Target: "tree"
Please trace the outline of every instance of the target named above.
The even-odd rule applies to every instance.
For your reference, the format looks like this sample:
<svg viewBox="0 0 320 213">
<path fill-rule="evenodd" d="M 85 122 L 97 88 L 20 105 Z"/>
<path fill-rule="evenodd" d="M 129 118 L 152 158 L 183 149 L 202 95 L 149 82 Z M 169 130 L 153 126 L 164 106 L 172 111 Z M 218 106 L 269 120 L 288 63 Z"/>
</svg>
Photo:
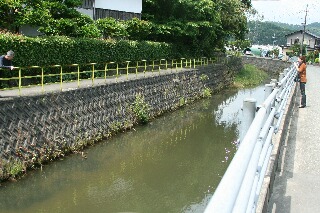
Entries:
<svg viewBox="0 0 320 213">
<path fill-rule="evenodd" d="M 85 19 L 75 8 L 82 4 L 82 0 L 0 0 L 0 16 L 1 20 L 0 27 L 8 30 L 12 32 L 17 32 L 19 27 L 23 25 L 27 25 L 41 27 L 44 33 L 48 32 L 51 33 L 59 30 L 59 26 L 65 26 L 70 30 L 72 23 L 70 22 L 83 23 L 80 19 Z M 70 19 L 69 20 L 60 20 L 63 19 Z"/>
<path fill-rule="evenodd" d="M 109 18 L 99 19 L 95 22 L 95 23 L 98 28 L 103 36 L 103 38 L 122 38 L 127 36 L 127 34 L 124 23 L 117 20 L 111 17 L 107 17 Z"/>
<path fill-rule="evenodd" d="M 142 13 L 143 19 L 153 22 L 154 26 L 153 30 L 148 38 L 151 40 L 160 41 L 171 42 L 183 47 L 188 47 L 196 53 L 210 55 L 215 48 L 223 48 L 231 36 L 237 39 L 243 39 L 246 32 L 247 26 L 246 17 L 244 12 L 251 6 L 251 0 L 245 0 L 241 1 L 237 0 L 200 0 L 196 1 L 192 0 L 144 0 Z"/>
</svg>

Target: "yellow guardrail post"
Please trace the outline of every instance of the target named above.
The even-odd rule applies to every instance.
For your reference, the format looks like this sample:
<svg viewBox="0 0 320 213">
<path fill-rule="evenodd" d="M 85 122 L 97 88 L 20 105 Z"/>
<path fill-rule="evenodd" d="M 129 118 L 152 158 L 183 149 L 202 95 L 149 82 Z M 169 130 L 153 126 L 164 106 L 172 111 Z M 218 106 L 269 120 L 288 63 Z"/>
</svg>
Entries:
<svg viewBox="0 0 320 213">
<path fill-rule="evenodd" d="M 95 64 L 97 63 L 90 63 L 91 66 L 92 64 L 92 74 L 91 78 L 92 82 L 92 87 L 94 85 L 95 73 Z"/>
<path fill-rule="evenodd" d="M 19 68 L 18 75 L 18 84 L 19 96 L 21 96 L 21 89 L 22 85 L 20 84 L 22 84 L 21 73 L 21 68 Z"/>
<path fill-rule="evenodd" d="M 175 65 L 176 63 L 176 70 L 177 72 L 178 64 L 177 59 Z"/>
<path fill-rule="evenodd" d="M 127 65 L 126 66 L 126 78 L 128 81 L 129 73 L 129 65 L 130 61 L 126 61 Z"/>
<path fill-rule="evenodd" d="M 181 66 L 179 67 L 183 68 L 183 60 L 186 58 L 181 58 Z"/>
<path fill-rule="evenodd" d="M 161 63 L 162 58 L 161 60 L 160 58 L 158 68 L 159 75 L 160 75 Z"/>
<path fill-rule="evenodd" d="M 44 70 L 42 66 L 41 68 L 41 88 L 42 94 L 44 91 Z"/>
<path fill-rule="evenodd" d="M 174 65 L 173 58 L 171 61 L 171 72 L 172 70 Z"/>
<path fill-rule="evenodd" d="M 152 60 L 152 77 L 153 75 L 154 67 L 155 63 L 154 65 L 154 60 Z"/>
<path fill-rule="evenodd" d="M 63 73 L 62 66 L 58 65 L 54 65 L 57 67 L 60 67 L 60 91 L 62 91 L 63 77 Z"/>
<path fill-rule="evenodd" d="M 144 76 L 145 78 L 145 74 L 147 67 L 146 63 L 147 61 L 146 60 L 142 60 L 144 63 Z"/>
<path fill-rule="evenodd" d="M 80 65 L 79 64 L 75 64 L 77 67 L 77 87 L 80 88 Z"/>
<path fill-rule="evenodd" d="M 139 62 L 137 60 L 136 65 L 136 79 L 138 75 L 138 72 Z"/>
<path fill-rule="evenodd" d="M 116 69 L 116 82 L 118 82 L 119 66 L 119 64 L 117 62 Z"/>
<path fill-rule="evenodd" d="M 107 72 L 108 68 L 108 63 L 106 63 L 104 71 L 104 77 L 106 83 Z"/>
</svg>

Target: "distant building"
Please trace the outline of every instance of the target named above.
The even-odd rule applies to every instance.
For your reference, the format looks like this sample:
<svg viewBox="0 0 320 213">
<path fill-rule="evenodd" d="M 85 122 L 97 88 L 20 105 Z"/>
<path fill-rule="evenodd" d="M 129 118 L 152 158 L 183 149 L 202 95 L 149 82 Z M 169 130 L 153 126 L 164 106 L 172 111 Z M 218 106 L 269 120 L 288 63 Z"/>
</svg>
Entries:
<svg viewBox="0 0 320 213">
<path fill-rule="evenodd" d="M 89 16 L 94 20 L 100 19 L 102 18 L 111 17 L 120 20 L 129 20 L 135 17 L 141 19 L 142 5 L 142 0 L 120 0 L 122 1 L 116 0 L 83 0 L 83 3 L 81 7 L 77 9 L 80 12 Z"/>
<path fill-rule="evenodd" d="M 285 35 L 287 41 L 286 48 L 288 48 L 295 44 L 299 44 L 301 45 L 303 39 L 303 44 L 306 45 L 307 51 L 314 51 L 315 49 L 319 49 L 320 45 L 320 36 L 318 36 L 307 31 L 304 34 L 304 40 L 303 37 L 303 30 L 299 30 L 301 31 L 298 31 Z"/>
<path fill-rule="evenodd" d="M 108 17 L 112 17 L 118 20 L 129 20 L 135 17 L 141 19 L 142 5 L 142 0 L 83 0 L 82 5 L 76 10 L 90 17 L 94 20 L 100 19 Z M 32 27 L 27 25 L 23 25 L 25 26 L 20 27 L 19 32 L 24 35 L 29 36 L 35 36 L 42 34 L 37 31 L 38 27 Z"/>
</svg>

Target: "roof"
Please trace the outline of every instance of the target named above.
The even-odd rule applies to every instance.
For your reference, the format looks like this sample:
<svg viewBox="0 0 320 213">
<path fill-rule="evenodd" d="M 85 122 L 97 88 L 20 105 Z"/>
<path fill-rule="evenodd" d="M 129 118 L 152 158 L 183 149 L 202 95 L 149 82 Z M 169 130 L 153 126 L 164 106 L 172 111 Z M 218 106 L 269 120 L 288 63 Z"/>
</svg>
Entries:
<svg viewBox="0 0 320 213">
<path fill-rule="evenodd" d="M 305 31 L 305 34 L 307 34 L 315 38 L 320 39 L 320 36 L 318 36 L 314 34 L 309 31 Z M 302 32 L 302 30 L 298 30 L 300 31 L 296 31 L 286 35 L 284 36 L 287 37 L 291 35 L 293 35 L 299 33 L 301 34 Z"/>
</svg>

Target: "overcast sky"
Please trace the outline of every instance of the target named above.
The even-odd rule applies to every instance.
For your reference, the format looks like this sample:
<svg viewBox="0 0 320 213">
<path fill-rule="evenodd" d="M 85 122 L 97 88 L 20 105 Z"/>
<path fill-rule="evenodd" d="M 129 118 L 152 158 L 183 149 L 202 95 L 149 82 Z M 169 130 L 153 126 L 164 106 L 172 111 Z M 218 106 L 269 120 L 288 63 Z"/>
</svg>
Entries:
<svg viewBox="0 0 320 213">
<path fill-rule="evenodd" d="M 257 10 L 259 14 L 264 16 L 263 21 L 272 21 L 291 24 L 299 24 L 304 23 L 306 12 L 306 8 L 308 4 L 307 23 L 308 24 L 315 22 L 320 22 L 320 0 L 251 0 L 253 7 Z"/>
</svg>

